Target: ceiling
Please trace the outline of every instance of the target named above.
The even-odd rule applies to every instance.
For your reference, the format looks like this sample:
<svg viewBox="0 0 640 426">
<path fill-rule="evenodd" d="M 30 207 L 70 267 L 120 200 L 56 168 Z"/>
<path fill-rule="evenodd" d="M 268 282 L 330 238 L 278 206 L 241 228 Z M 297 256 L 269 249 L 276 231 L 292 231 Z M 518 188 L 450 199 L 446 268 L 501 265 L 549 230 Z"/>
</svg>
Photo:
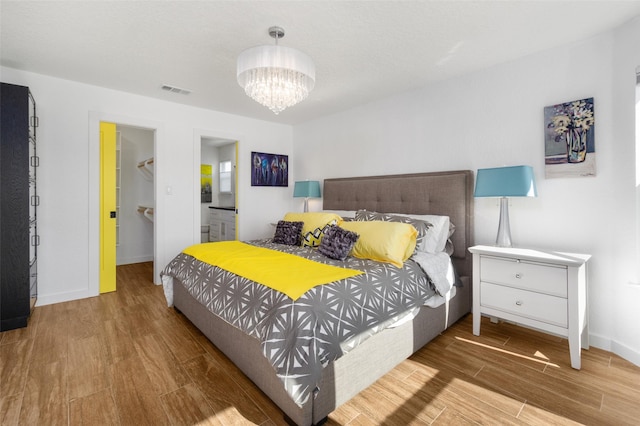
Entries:
<svg viewBox="0 0 640 426">
<path fill-rule="evenodd" d="M 575 42 L 616 27 L 640 15 L 640 1 L 486 1 L 230 1 L 2 1 L 0 5 L 0 63 L 4 66 L 209 109 L 282 123 L 296 124 L 455 76 L 469 73 L 552 47 Z M 279 44 L 299 49 L 311 56 L 316 65 L 316 87 L 305 101 L 276 115 L 246 96 L 236 81 L 236 58 L 243 49 L 272 42 L 267 29 L 275 25 L 283 27 L 287 33 Z M 190 95 L 167 92 L 160 88 L 166 84 L 190 90 Z"/>
</svg>

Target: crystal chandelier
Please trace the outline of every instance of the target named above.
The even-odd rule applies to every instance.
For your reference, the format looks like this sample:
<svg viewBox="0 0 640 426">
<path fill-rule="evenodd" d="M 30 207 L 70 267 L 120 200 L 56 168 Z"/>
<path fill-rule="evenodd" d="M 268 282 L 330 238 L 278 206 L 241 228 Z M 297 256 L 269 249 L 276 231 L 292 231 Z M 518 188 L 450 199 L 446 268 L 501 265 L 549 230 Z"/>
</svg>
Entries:
<svg viewBox="0 0 640 426">
<path fill-rule="evenodd" d="M 275 39 L 275 45 L 267 45 L 250 48 L 240 54 L 237 61 L 237 79 L 240 86 L 244 88 L 246 94 L 259 103 L 267 107 L 276 114 L 291 106 L 296 104 L 305 99 L 314 88 L 315 80 L 315 65 L 309 56 L 295 49 L 278 45 L 278 40 L 284 36 L 284 30 L 279 27 L 269 27 L 269 35 Z"/>
</svg>

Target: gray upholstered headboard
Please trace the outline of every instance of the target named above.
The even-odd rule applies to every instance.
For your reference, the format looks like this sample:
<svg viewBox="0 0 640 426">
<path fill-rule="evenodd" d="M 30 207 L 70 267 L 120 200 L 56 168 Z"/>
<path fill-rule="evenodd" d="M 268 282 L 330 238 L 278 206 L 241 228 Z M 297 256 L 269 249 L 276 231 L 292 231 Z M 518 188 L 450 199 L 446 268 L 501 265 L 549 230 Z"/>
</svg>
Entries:
<svg viewBox="0 0 640 426">
<path fill-rule="evenodd" d="M 357 210 L 362 209 L 386 213 L 427 214 L 444 215 L 449 216 L 456 229 L 451 239 L 454 245 L 453 261 L 459 274 L 470 278 L 472 270 L 472 256 L 467 250 L 473 243 L 473 172 L 468 170 L 428 173 L 363 177 L 325 179 L 323 191 L 323 209 L 328 210 Z"/>
</svg>

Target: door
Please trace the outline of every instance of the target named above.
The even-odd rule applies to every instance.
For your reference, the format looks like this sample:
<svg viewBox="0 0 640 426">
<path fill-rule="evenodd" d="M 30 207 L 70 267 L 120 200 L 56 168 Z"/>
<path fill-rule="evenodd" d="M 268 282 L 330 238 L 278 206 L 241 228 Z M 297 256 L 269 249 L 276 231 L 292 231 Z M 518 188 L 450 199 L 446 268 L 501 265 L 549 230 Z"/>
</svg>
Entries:
<svg viewBox="0 0 640 426">
<path fill-rule="evenodd" d="M 116 291 L 116 123 L 100 122 L 100 238 L 100 277 L 99 292 L 104 293 Z"/>
</svg>

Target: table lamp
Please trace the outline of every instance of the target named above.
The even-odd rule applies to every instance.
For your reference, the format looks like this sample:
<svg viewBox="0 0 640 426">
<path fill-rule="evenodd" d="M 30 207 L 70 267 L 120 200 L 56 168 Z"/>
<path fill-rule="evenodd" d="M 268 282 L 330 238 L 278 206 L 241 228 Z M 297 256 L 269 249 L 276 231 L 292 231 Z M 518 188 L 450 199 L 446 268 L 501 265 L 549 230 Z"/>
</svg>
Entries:
<svg viewBox="0 0 640 426">
<path fill-rule="evenodd" d="M 305 197 L 304 208 L 304 212 L 308 212 L 308 202 L 309 198 L 319 198 L 321 195 L 319 181 L 296 181 L 294 187 L 294 197 Z"/>
<path fill-rule="evenodd" d="M 508 204 L 508 197 L 533 197 L 537 196 L 533 168 L 530 166 L 513 166 L 506 167 L 478 169 L 476 179 L 476 183 L 474 197 L 500 197 L 500 217 L 496 245 L 500 247 L 512 247 L 509 221 Z"/>
</svg>

